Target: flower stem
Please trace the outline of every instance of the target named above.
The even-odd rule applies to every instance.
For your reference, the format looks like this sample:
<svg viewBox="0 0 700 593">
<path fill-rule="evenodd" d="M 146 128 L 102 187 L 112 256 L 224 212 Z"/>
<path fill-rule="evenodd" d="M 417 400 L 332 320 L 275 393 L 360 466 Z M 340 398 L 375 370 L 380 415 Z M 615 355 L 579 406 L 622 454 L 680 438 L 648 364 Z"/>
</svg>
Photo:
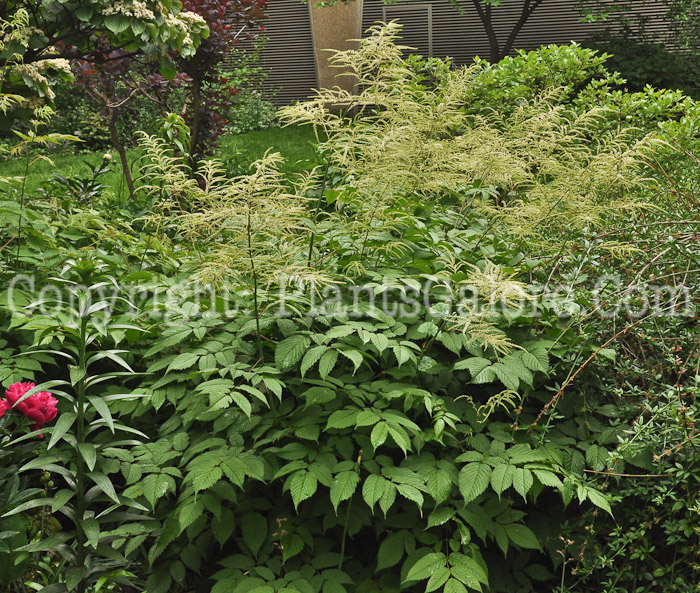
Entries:
<svg viewBox="0 0 700 593">
<path fill-rule="evenodd" d="M 82 524 L 87 506 L 85 495 L 85 465 L 82 455 L 79 450 L 76 459 L 76 515 L 75 519 L 77 548 L 76 553 L 76 567 L 83 567 L 87 556 L 86 537 Z M 77 394 L 77 426 L 76 433 L 77 445 L 83 444 L 85 439 L 85 407 L 86 377 L 83 377 L 76 386 Z M 87 326 L 88 320 L 87 313 L 83 313 L 80 327 L 79 338 L 78 368 L 86 371 L 86 358 Z M 81 579 L 76 589 L 77 593 L 85 593 L 86 587 L 85 579 Z"/>
</svg>

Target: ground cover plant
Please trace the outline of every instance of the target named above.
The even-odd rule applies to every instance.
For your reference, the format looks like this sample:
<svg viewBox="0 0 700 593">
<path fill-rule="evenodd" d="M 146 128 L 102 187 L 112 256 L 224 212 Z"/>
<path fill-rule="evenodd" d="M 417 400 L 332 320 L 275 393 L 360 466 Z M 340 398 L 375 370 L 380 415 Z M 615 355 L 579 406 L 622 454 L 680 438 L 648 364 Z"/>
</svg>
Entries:
<svg viewBox="0 0 700 593">
<path fill-rule="evenodd" d="M 699 340 L 697 329 L 697 133 L 700 112 L 693 101 L 671 91 L 621 92 L 603 57 L 577 46 L 549 47 L 491 64 L 457 68 L 442 60 L 403 56 L 396 24 L 376 27 L 357 49 L 334 57 L 358 76 L 358 92 L 330 91 L 280 112 L 292 160 L 265 149 L 280 130 L 256 132 L 248 156 L 192 163 L 178 144 L 185 136 L 142 132 L 134 161 L 134 199 L 116 200 L 110 160 L 94 154 L 89 176 L 6 181 L 0 207 L 0 380 L 7 391 L 0 405 L 0 583 L 7 591 L 313 593 L 410 591 L 557 592 L 694 592 L 697 580 L 698 517 L 696 432 Z M 298 144 L 312 134 L 317 142 L 315 153 L 302 153 Z M 27 136 L 27 148 L 42 136 Z"/>
</svg>

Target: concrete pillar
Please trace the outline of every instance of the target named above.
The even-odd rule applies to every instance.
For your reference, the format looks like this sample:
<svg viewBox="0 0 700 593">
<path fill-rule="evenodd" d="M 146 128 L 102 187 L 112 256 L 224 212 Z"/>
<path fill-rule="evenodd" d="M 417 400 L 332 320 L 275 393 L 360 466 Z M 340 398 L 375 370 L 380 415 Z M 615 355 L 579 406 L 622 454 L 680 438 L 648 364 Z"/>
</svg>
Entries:
<svg viewBox="0 0 700 593">
<path fill-rule="evenodd" d="M 329 6 L 318 6 L 320 0 L 309 0 L 309 8 L 313 42 L 317 72 L 318 88 L 332 88 L 338 86 L 353 93 L 356 82 L 354 78 L 349 76 L 337 76 L 342 70 L 329 66 L 329 59 L 333 54 L 328 49 L 339 50 L 357 49 L 358 43 L 349 39 L 360 39 L 362 32 L 362 0 L 350 0 L 344 1 L 338 0 L 336 4 Z"/>
</svg>

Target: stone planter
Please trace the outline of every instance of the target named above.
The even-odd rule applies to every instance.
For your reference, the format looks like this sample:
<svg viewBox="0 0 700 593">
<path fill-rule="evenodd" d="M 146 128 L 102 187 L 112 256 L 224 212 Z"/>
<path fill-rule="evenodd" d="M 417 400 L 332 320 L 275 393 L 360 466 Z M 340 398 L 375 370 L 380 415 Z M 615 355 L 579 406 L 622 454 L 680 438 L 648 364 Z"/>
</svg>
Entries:
<svg viewBox="0 0 700 593">
<path fill-rule="evenodd" d="M 341 50 L 356 49 L 358 45 L 357 41 L 349 41 L 360 39 L 362 32 L 362 0 L 349 0 L 345 2 L 338 0 L 337 4 L 330 6 L 318 6 L 318 0 L 309 0 L 310 17 L 318 83 L 318 88 L 328 88 L 339 87 L 350 92 L 354 92 L 356 82 L 354 78 L 349 76 L 338 76 L 343 70 L 330 66 L 329 59 L 334 53 L 326 50 Z"/>
</svg>

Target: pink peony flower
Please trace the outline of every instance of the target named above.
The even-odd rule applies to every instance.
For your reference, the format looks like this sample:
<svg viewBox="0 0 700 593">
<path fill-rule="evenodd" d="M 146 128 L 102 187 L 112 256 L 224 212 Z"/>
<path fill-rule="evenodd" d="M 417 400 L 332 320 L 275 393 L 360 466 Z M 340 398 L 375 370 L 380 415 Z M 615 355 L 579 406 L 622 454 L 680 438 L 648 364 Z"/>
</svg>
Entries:
<svg viewBox="0 0 700 593">
<path fill-rule="evenodd" d="M 0 418 L 3 416 L 9 407 L 6 401 L 4 400 L 0 400 Z"/>
<path fill-rule="evenodd" d="M 20 382 L 10 385 L 6 392 L 6 408 L 11 408 L 16 409 L 26 417 L 34 422 L 32 426 L 32 430 L 37 430 L 55 418 L 57 414 L 57 399 L 53 397 L 50 392 L 38 392 L 18 403 L 18 400 L 29 391 L 35 387 L 35 384 L 30 382 Z"/>
<path fill-rule="evenodd" d="M 16 402 L 25 394 L 30 390 L 35 387 L 35 384 L 30 382 L 18 382 L 13 384 L 8 387 L 5 393 L 9 407 L 13 407 Z"/>
</svg>

